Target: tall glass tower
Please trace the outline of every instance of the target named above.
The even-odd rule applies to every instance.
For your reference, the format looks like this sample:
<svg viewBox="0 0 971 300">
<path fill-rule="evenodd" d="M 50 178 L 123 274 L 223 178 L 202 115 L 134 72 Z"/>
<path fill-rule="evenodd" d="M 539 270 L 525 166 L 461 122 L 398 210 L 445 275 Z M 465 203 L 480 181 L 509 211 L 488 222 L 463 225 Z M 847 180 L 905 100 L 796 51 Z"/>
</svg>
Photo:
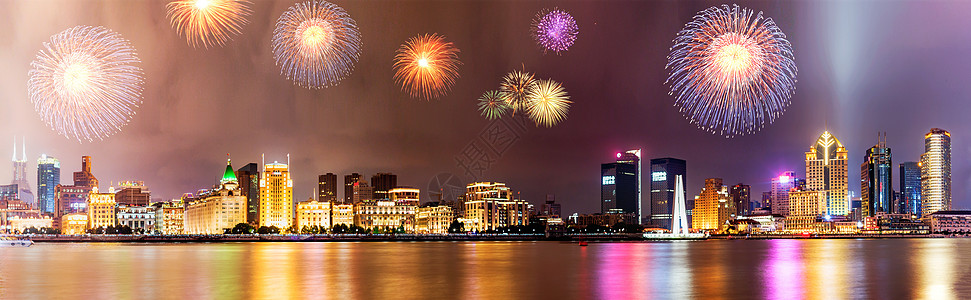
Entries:
<svg viewBox="0 0 971 300">
<path fill-rule="evenodd" d="M 641 214 L 640 179 L 640 149 L 617 153 L 617 162 L 602 164 L 601 173 L 601 188 L 602 192 L 601 203 L 601 213 L 634 213 L 640 224 Z"/>
<path fill-rule="evenodd" d="M 37 197 L 38 201 L 38 209 L 44 212 L 51 213 L 56 213 L 56 188 L 60 183 L 60 169 L 59 162 L 56 158 L 48 156 L 45 154 L 38 159 L 37 181 L 38 185 Z"/>
<path fill-rule="evenodd" d="M 900 213 L 911 214 L 921 217 L 921 169 L 918 162 L 905 162 L 899 164 L 899 184 L 900 196 L 898 209 Z"/>
<path fill-rule="evenodd" d="M 925 151 L 921 156 L 919 165 L 921 169 L 921 192 L 922 208 L 921 215 L 925 216 L 940 210 L 951 210 L 951 137 L 949 132 L 943 129 L 937 128 L 932 128 L 929 133 L 925 134 Z"/>
<path fill-rule="evenodd" d="M 861 188 L 862 210 L 862 217 L 870 217 L 874 216 L 878 213 L 894 213 L 892 206 L 893 201 L 892 178 L 892 160 L 891 149 L 886 146 L 886 138 L 884 134 L 883 138 L 878 138 L 878 143 L 874 146 L 868 149 L 864 157 L 864 161 L 861 165 Z"/>
</svg>

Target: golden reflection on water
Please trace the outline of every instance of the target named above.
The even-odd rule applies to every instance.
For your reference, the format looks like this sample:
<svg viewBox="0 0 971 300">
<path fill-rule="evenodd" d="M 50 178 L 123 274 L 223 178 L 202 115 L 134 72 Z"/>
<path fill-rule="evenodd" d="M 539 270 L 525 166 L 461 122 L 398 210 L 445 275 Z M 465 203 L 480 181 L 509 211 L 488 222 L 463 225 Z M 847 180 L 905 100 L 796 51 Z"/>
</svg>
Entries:
<svg viewBox="0 0 971 300">
<path fill-rule="evenodd" d="M 141 298 L 208 299 L 535 299 L 558 298 L 575 299 L 742 298 L 797 299 L 892 298 L 938 299 L 969 298 L 971 289 L 964 279 L 971 275 L 971 239 L 918 239 L 910 240 L 791 240 L 634 243 L 591 243 L 586 247 L 556 242 L 436 242 L 155 244 L 39 244 L 30 248 L 0 248 L 0 298 L 47 298 L 124 299 Z"/>
</svg>

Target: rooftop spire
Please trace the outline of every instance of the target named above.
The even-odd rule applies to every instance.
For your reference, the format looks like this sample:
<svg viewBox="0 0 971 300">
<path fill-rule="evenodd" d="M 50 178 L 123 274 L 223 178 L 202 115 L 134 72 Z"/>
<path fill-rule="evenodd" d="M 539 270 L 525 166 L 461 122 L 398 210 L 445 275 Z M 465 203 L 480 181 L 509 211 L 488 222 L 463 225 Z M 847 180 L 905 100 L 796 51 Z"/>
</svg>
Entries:
<svg viewBox="0 0 971 300">
<path fill-rule="evenodd" d="M 22 151 L 23 150 L 21 154 L 22 154 L 22 161 L 26 161 L 26 147 L 25 136 L 23 137 L 23 141 L 22 145 L 23 147 Z"/>
<path fill-rule="evenodd" d="M 231 159 L 227 158 L 227 165 L 223 176 L 221 180 L 220 181 L 221 183 L 234 182 L 238 181 L 238 180 L 233 169 L 231 165 Z M 227 157 L 230 155 L 227 152 Z"/>
<path fill-rule="evenodd" d="M 13 150 L 12 161 L 16 161 L 16 136 L 14 137 Z"/>
</svg>

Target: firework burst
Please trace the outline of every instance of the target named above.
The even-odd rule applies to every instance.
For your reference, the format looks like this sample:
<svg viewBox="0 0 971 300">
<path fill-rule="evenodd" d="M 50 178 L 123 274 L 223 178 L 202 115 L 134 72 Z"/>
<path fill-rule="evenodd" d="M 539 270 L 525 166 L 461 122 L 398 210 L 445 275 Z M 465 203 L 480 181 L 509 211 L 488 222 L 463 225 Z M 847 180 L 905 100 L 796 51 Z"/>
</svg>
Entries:
<svg viewBox="0 0 971 300">
<path fill-rule="evenodd" d="M 537 14 L 531 25 L 531 33 L 537 44 L 544 48 L 544 51 L 553 51 L 558 54 L 562 51 L 568 50 L 573 44 L 576 39 L 578 32 L 578 27 L 573 17 L 566 12 L 556 9 L 550 11 L 544 9 Z"/>
<path fill-rule="evenodd" d="M 527 108 L 528 102 L 528 93 L 536 81 L 533 74 L 523 71 L 512 71 L 504 77 L 500 85 L 499 91 L 502 92 L 506 103 L 513 115 L 518 111 L 523 111 Z"/>
<path fill-rule="evenodd" d="M 797 72 L 791 45 L 773 20 L 746 8 L 724 5 L 720 7 L 712 7 L 699 13 L 676 36 L 666 67 L 670 72 L 666 84 L 670 84 L 671 91 L 681 112 L 701 129 L 722 135 L 728 138 L 757 132 L 768 122 L 769 124 L 782 115 L 794 92 Z"/>
<path fill-rule="evenodd" d="M 273 33 L 272 48 L 276 64 L 281 67 L 281 73 L 299 85 L 308 88 L 318 89 L 336 85 L 350 74 L 359 58 L 362 45 L 356 22 L 349 16 L 343 8 L 328 2 L 315 0 L 297 4 L 289 8 L 278 20 Z"/>
<path fill-rule="evenodd" d="M 538 126 L 542 125 L 548 127 L 552 127 L 561 121 L 566 118 L 570 105 L 569 96 L 560 83 L 552 80 L 537 80 L 528 93 L 528 107 L 527 111 L 530 118 Z"/>
<path fill-rule="evenodd" d="M 167 3 L 167 15 L 172 25 L 180 35 L 184 35 L 188 43 L 194 47 L 201 45 L 207 48 L 211 46 L 222 46 L 229 40 L 231 36 L 240 34 L 241 27 L 247 23 L 247 18 L 251 13 L 250 7 L 251 3 L 246 0 L 178 0 Z"/>
<path fill-rule="evenodd" d="M 501 118 L 507 111 L 509 109 L 505 101 L 505 98 L 502 92 L 494 90 L 485 92 L 478 100 L 478 107 L 481 112 L 481 115 L 490 120 Z"/>
<path fill-rule="evenodd" d="M 127 124 L 142 100 L 143 73 L 139 66 L 140 62 L 133 47 L 117 33 L 101 27 L 75 26 L 52 36 L 50 42 L 45 42 L 43 49 L 39 51 L 28 73 L 28 93 L 34 107 L 44 121 L 60 134 L 81 141 L 101 140 L 119 131 Z"/>
<path fill-rule="evenodd" d="M 446 42 L 443 36 L 433 34 L 415 37 L 409 40 L 397 50 L 393 67 L 395 71 L 394 80 L 406 91 L 412 96 L 428 100 L 446 94 L 459 76 L 458 67 L 461 63 L 458 58 L 459 49 L 453 47 L 452 42 Z"/>
</svg>

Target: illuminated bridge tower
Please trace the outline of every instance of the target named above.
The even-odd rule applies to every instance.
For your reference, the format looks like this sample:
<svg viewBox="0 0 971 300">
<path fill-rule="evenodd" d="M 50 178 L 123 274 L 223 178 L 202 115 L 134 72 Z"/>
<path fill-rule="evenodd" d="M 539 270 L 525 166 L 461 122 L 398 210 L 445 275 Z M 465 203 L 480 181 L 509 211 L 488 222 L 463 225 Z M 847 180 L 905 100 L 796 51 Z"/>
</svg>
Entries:
<svg viewBox="0 0 971 300">
<path fill-rule="evenodd" d="M 675 194 L 673 207 L 672 230 L 672 234 L 679 235 L 687 235 L 689 226 L 688 227 L 687 212 L 685 202 L 685 195 L 683 183 L 683 179 L 681 175 L 676 175 Z"/>
</svg>

